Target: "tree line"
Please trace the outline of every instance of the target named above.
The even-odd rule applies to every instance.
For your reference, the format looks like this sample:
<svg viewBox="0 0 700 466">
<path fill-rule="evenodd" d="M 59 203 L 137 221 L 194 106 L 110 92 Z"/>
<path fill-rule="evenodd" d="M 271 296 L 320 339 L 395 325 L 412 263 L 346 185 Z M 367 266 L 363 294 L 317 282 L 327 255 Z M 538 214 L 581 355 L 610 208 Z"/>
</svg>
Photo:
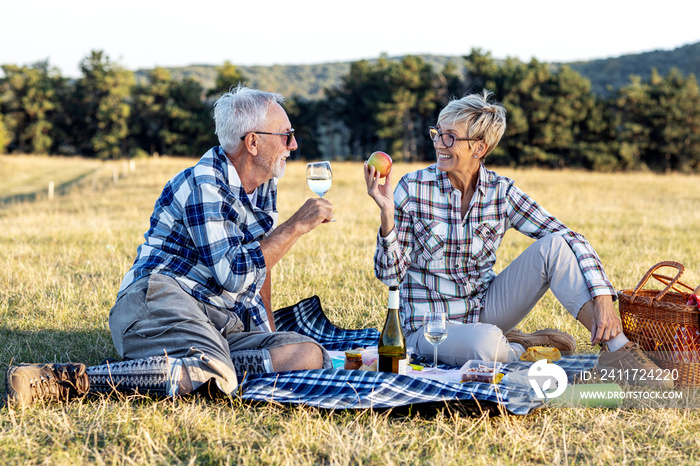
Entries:
<svg viewBox="0 0 700 466">
<path fill-rule="evenodd" d="M 435 155 L 426 131 L 450 99 L 485 88 L 491 90 L 508 111 L 506 135 L 490 157 L 489 164 L 515 166 L 572 167 L 606 171 L 637 170 L 696 172 L 700 170 L 700 94 L 696 77 L 673 69 L 663 76 L 653 69 L 648 80 L 633 75 L 627 84 L 603 97 L 592 93 L 590 81 L 567 66 L 555 67 L 534 59 L 526 63 L 511 58 L 498 62 L 488 53 L 475 48 L 458 63 L 449 62 L 440 70 L 419 56 L 407 56 L 398 61 L 382 56 L 377 60 L 353 62 L 338 84 L 325 89 L 323 98 L 311 99 L 290 95 L 285 106 L 296 131 L 299 146 L 295 158 L 361 160 L 377 149 L 389 152 L 396 161 L 431 161 Z M 93 51 L 80 62 L 81 77 L 69 80 L 46 61 L 24 66 L 2 65 L 3 75 L 0 79 L 0 152 L 75 155 L 105 159 L 140 156 L 155 153 L 196 157 L 218 142 L 213 132 L 212 104 L 221 93 L 247 78 L 229 61 L 218 67 L 214 87 L 206 89 L 193 78 L 175 78 L 167 69 L 155 68 L 137 82 L 133 73 L 114 62 L 102 51 Z"/>
</svg>

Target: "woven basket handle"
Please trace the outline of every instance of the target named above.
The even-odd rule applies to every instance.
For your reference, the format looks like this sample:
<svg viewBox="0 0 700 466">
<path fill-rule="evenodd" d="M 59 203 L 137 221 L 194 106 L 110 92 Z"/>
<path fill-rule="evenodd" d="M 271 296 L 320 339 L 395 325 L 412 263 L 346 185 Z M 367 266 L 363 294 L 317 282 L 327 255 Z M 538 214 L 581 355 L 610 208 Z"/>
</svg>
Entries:
<svg viewBox="0 0 700 466">
<path fill-rule="evenodd" d="M 673 290 L 679 293 L 693 293 L 693 288 L 682 281 L 678 280 L 675 285 L 672 285 Z M 654 278 L 665 285 L 669 285 L 672 278 L 664 275 L 653 273 L 652 276 Z M 679 285 L 685 288 L 685 290 L 679 289 L 676 285 Z"/>
<path fill-rule="evenodd" d="M 659 301 L 676 283 L 684 271 L 684 266 L 678 262 L 672 261 L 664 261 L 658 263 L 648 270 L 636 287 L 632 295 L 630 302 L 633 303 L 638 293 L 657 269 L 664 267 L 673 267 L 679 271 L 674 278 L 670 279 L 665 289 L 654 297 L 652 301 Z"/>
</svg>

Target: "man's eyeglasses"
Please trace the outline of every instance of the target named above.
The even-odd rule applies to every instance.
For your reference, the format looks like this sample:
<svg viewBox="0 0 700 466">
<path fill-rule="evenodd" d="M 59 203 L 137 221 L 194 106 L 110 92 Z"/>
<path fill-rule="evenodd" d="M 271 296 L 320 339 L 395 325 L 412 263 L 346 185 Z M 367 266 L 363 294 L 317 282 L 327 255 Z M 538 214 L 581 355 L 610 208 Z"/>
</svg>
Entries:
<svg viewBox="0 0 700 466">
<path fill-rule="evenodd" d="M 478 138 L 458 138 L 451 134 L 447 133 L 442 133 L 435 127 L 430 126 L 429 129 L 429 133 L 431 140 L 435 143 L 440 138 L 443 144 L 446 148 L 450 148 L 454 145 L 455 141 L 478 141 L 482 139 Z"/>
<path fill-rule="evenodd" d="M 253 131 L 249 133 L 248 134 L 253 133 L 257 134 L 276 135 L 285 136 L 287 137 L 285 145 L 288 148 L 291 144 L 295 134 L 295 130 L 292 128 L 289 132 L 285 133 L 264 132 L 258 131 Z M 247 135 L 247 134 L 246 134 L 239 139 L 244 140 Z"/>
</svg>

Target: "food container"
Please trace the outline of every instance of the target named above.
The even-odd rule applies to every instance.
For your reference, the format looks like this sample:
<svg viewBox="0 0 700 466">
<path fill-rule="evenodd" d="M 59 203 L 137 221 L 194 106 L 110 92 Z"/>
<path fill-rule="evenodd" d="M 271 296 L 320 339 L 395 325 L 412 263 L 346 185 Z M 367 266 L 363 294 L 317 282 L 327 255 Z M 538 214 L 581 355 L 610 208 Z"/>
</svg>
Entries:
<svg viewBox="0 0 700 466">
<path fill-rule="evenodd" d="M 494 361 L 474 360 L 469 360 L 460 368 L 461 378 L 461 382 L 470 382 L 493 383 L 497 382 L 496 376 L 497 377 L 502 367 L 502 363 Z"/>
<path fill-rule="evenodd" d="M 378 349 L 379 348 L 375 347 L 364 348 L 361 352 L 362 358 L 362 364 L 366 366 L 370 366 L 378 360 Z"/>
<path fill-rule="evenodd" d="M 346 350 L 345 353 L 345 357 L 344 370 L 359 370 L 363 364 L 362 355 L 360 350 Z"/>
</svg>

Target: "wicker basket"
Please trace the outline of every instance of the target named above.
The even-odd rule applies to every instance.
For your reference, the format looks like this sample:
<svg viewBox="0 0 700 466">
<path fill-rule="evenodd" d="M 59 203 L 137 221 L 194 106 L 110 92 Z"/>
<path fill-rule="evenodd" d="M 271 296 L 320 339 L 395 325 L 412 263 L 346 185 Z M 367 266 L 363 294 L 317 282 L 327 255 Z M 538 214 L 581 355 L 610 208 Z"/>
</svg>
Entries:
<svg viewBox="0 0 700 466">
<path fill-rule="evenodd" d="M 639 344 L 643 350 L 647 351 L 650 358 L 662 369 L 676 370 L 678 377 L 675 381 L 675 386 L 693 387 L 700 386 L 700 312 L 697 307 L 686 305 L 693 288 L 678 280 L 685 269 L 681 263 L 666 261 L 655 265 L 646 273 L 634 290 L 626 289 L 618 292 L 619 307 L 624 333 L 630 340 Z M 651 277 L 666 285 L 662 291 L 641 289 Z M 677 269 L 677 274 L 672 278 L 654 272 L 663 267 L 672 267 Z M 679 286 L 690 291 L 683 291 Z"/>
</svg>

